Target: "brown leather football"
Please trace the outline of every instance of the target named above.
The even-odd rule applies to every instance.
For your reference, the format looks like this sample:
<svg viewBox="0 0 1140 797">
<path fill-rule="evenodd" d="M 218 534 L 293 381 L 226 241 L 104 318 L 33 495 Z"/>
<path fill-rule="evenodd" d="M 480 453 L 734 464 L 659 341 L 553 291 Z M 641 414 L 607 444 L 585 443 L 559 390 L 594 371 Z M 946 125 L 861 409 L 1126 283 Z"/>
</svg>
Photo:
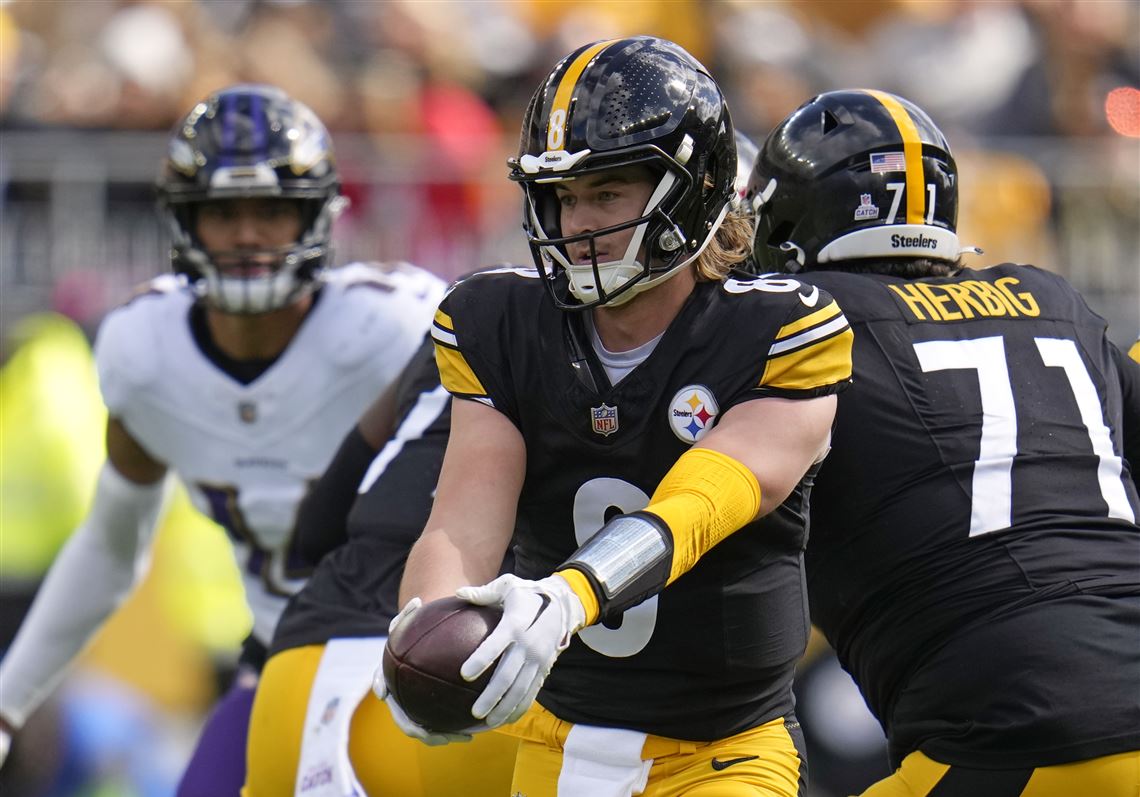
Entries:
<svg viewBox="0 0 1140 797">
<path fill-rule="evenodd" d="M 475 605 L 456 597 L 447 597 L 427 603 L 401 624 L 389 638 L 382 659 L 383 672 L 388 688 L 411 719 L 429 730 L 456 733 L 479 723 L 471 714 L 471 707 L 486 685 L 495 669 L 493 664 L 478 680 L 467 682 L 460 674 L 460 666 L 497 625 L 502 615 L 501 608 Z"/>
</svg>

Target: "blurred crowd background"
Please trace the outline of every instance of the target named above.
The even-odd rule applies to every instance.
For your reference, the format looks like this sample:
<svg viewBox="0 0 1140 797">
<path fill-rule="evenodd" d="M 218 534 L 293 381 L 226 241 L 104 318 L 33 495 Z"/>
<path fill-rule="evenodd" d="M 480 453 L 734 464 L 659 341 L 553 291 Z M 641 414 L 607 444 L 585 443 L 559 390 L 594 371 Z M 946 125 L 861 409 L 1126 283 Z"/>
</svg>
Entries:
<svg viewBox="0 0 1140 797">
<path fill-rule="evenodd" d="M 0 497 L 0 649 L 6 645 L 51 557 L 84 514 L 102 455 L 103 412 L 90 359 L 89 340 L 104 313 L 128 295 L 131 286 L 167 268 L 165 234 L 153 209 L 153 182 L 171 124 L 209 91 L 240 80 L 275 83 L 311 106 L 332 130 L 350 207 L 335 233 L 338 261 L 406 259 L 450 277 L 493 262 L 531 262 L 520 229 L 521 195 L 506 178 L 505 160 L 515 149 L 522 113 L 533 89 L 557 59 L 586 41 L 647 32 L 676 40 L 706 64 L 726 90 L 737 127 L 759 143 L 774 124 L 816 91 L 872 86 L 896 92 L 924 106 L 948 135 L 960 165 L 961 239 L 986 251 L 970 263 L 1029 262 L 1065 275 L 1110 324 L 1110 337 L 1127 348 L 1140 333 L 1140 4 L 1133 0 L 763 0 L 604 0 L 7 0 L 0 0 Z M 159 536 L 150 577 L 87 653 L 65 688 L 20 737 L 19 765 L 0 774 L 4 794 L 145 797 L 169 795 L 207 706 L 224 682 L 248 621 L 223 537 L 178 499 Z M 801 689 L 815 683 L 828 699 L 804 700 L 804 721 L 817 727 L 815 796 L 828 797 L 854 791 L 885 766 L 875 729 L 825 653 L 813 650 Z"/>
</svg>

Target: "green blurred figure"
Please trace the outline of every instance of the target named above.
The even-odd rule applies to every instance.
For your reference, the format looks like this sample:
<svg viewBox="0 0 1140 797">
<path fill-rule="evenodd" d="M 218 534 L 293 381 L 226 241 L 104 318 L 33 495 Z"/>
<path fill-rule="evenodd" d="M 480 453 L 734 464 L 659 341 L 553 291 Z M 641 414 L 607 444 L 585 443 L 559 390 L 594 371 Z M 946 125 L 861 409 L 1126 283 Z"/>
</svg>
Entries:
<svg viewBox="0 0 1140 797">
<path fill-rule="evenodd" d="M 25 317 L 15 325 L 6 346 L 12 354 L 0 369 L 0 635 L 0 649 L 7 647 L 38 583 L 65 540 L 82 519 L 90 503 L 98 470 L 105 456 L 103 437 L 106 419 L 89 342 L 80 326 L 61 314 L 46 312 Z"/>
</svg>

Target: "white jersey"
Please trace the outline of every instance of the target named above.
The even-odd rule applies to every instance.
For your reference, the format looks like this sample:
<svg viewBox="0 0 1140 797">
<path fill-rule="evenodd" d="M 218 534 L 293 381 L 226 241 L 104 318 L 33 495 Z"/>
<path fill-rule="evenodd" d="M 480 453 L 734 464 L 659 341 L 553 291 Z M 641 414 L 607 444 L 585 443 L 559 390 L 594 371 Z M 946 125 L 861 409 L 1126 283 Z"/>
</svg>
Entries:
<svg viewBox="0 0 1140 797">
<path fill-rule="evenodd" d="M 294 527 L 296 510 L 310 483 L 319 477 L 360 415 L 398 376 L 423 339 L 445 285 L 427 272 L 404 263 L 384 271 L 360 263 L 324 272 L 321 295 L 290 344 L 273 364 L 250 384 L 241 384 L 208 359 L 195 342 L 188 317 L 195 296 L 184 281 L 171 275 L 154 279 L 144 292 L 105 318 L 94 347 L 101 387 L 109 411 L 150 455 L 179 474 L 197 508 L 223 526 L 229 534 L 254 618 L 254 638 L 267 645 L 288 596 L 302 586 L 301 573 L 284 555 Z"/>
</svg>

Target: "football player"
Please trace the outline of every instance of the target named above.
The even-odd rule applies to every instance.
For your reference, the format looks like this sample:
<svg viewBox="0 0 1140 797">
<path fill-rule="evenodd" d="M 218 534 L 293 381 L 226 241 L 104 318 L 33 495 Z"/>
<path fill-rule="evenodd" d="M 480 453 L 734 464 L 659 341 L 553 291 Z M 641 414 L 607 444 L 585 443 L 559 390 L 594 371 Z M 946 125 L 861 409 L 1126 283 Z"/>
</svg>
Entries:
<svg viewBox="0 0 1140 797">
<path fill-rule="evenodd" d="M 238 795 L 244 778 L 246 730 L 257 671 L 287 597 L 301 585 L 302 570 L 285 556 L 298 502 L 332 457 L 337 443 L 371 400 L 395 380 L 420 343 L 443 288 L 439 279 L 407 265 L 383 271 L 360 264 L 327 271 L 331 225 L 342 201 L 329 133 L 310 109 L 273 87 L 239 84 L 198 102 L 173 131 L 158 186 L 161 206 L 171 225 L 173 274 L 157 278 L 103 322 L 96 341 L 96 356 L 102 392 L 108 408 L 107 455 L 90 512 L 60 553 L 0 670 L 0 713 L 6 733 L 19 726 L 59 680 L 66 666 L 140 577 L 170 470 L 184 482 L 196 506 L 223 526 L 231 538 L 254 619 L 239 675 L 210 717 L 178 790 L 180 797 Z"/>
<path fill-rule="evenodd" d="M 822 629 L 887 734 L 894 774 L 866 790 L 863 797 L 1126 797 L 1140 784 L 1140 530 L 1135 523 L 1140 506 L 1128 463 L 1140 455 L 1124 434 L 1140 425 L 1140 370 L 1106 338 L 1106 324 L 1061 277 L 1031 266 L 1006 263 L 981 269 L 963 268 L 956 228 L 959 177 L 948 142 L 926 113 L 905 99 L 880 91 L 836 91 L 812 98 L 775 128 L 761 148 L 748 191 L 757 215 L 754 255 L 762 270 L 790 272 L 840 300 L 855 331 L 853 388 L 840 396 L 833 450 L 818 472 L 812 494 L 807 568 L 812 620 Z"/>
<path fill-rule="evenodd" d="M 732 123 L 722 92 L 703 66 L 673 42 L 643 36 L 596 42 L 571 52 L 540 84 L 524 118 L 520 152 L 509 172 L 525 194 L 525 224 L 537 268 L 495 268 L 458 282 L 441 303 L 432 332 L 443 384 L 454 397 L 450 437 L 430 518 L 406 562 L 397 627 L 424 602 L 456 593 L 473 603 L 503 607 L 503 620 L 461 668 L 468 680 L 494 670 L 489 684 L 473 705 L 471 733 L 444 733 L 412 723 L 378 675 L 376 686 L 404 731 L 433 744 L 461 740 L 498 726 L 521 739 L 511 792 L 534 797 L 615 797 L 692 794 L 795 796 L 804 792 L 802 742 L 791 696 L 792 669 L 804 650 L 808 628 L 801 557 L 805 542 L 806 484 L 826 451 L 837 392 L 849 382 L 851 332 L 838 306 L 826 293 L 791 279 L 761 280 L 732 270 L 750 250 L 751 224 L 733 203 L 737 165 Z M 495 578 L 513 534 L 514 572 Z"/>
<path fill-rule="evenodd" d="M 373 672 L 397 606 L 397 588 L 408 551 L 426 523 L 449 432 L 451 397 L 441 385 L 429 336 L 393 390 L 377 400 L 345 439 L 329 467 L 306 497 L 298 516 L 296 546 L 305 558 L 319 563 L 305 587 L 292 598 L 280 620 L 254 702 L 248 746 L 247 797 L 291 797 L 299 787 L 312 797 L 353 793 L 407 797 L 500 797 L 509 793 L 517 739 L 497 733 L 481 734 L 471 745 L 427 746 L 403 734 L 391 719 L 387 707 L 369 691 Z"/>
<path fill-rule="evenodd" d="M 407 552 L 426 522 L 450 428 L 450 395 L 441 386 L 429 338 L 401 381 L 399 395 L 385 394 L 374 404 L 344 440 L 327 470 L 306 496 L 299 510 L 294 544 L 303 559 L 320 563 L 303 589 L 290 602 L 280 620 L 257 693 L 250 726 L 247 797 L 292 793 L 295 780 L 309 786 L 356 784 L 366 793 L 448 797 L 459 792 L 470 796 L 507 794 L 518 740 L 501 734 L 480 734 L 471 745 L 428 746 L 411 743 L 389 719 L 386 707 L 371 694 L 361 695 L 359 666 L 362 644 L 381 645 L 396 612 L 398 584 Z M 340 728 L 341 740 L 334 749 L 319 742 L 321 724 L 311 712 L 322 710 L 333 699 L 352 708 Z M 742 199 L 758 147 L 737 129 L 735 139 L 739 156 L 735 190 Z M 401 419 L 394 425 L 391 415 L 396 408 Z M 341 754 L 341 744 L 349 744 L 347 757 Z"/>
</svg>

